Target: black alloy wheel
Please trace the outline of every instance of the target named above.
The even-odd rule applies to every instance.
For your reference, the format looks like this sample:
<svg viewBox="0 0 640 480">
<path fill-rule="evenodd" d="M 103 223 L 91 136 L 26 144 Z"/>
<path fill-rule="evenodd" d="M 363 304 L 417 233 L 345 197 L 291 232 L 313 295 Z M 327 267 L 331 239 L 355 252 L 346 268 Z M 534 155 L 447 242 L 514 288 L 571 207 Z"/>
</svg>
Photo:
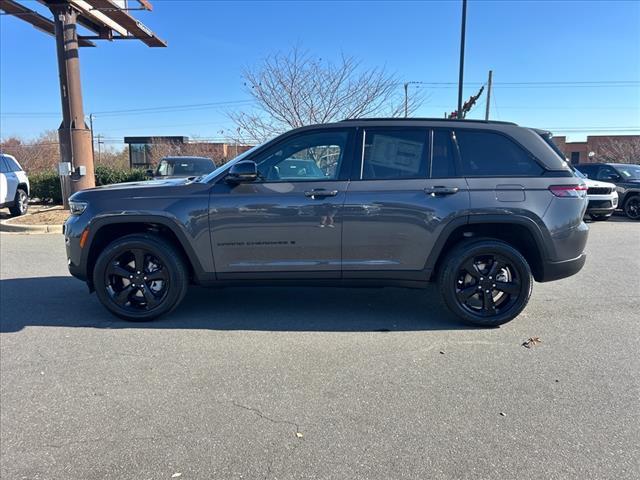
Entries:
<svg viewBox="0 0 640 480">
<path fill-rule="evenodd" d="M 530 297 L 532 286 L 532 276 L 529 266 L 523 256 L 516 249 L 501 241 L 486 239 L 488 240 L 464 241 L 452 250 L 443 263 L 440 274 L 440 287 L 445 303 L 449 309 L 463 320 L 474 325 L 487 326 L 497 326 L 512 320 L 524 309 Z"/>
<path fill-rule="evenodd" d="M 141 234 L 127 236 L 112 243 L 99 256 L 94 272 L 94 284 L 100 301 L 113 313 L 122 318 L 135 321 L 146 321 L 173 310 L 183 298 L 188 286 L 187 270 L 179 254 L 171 244 L 153 235 Z"/>
<path fill-rule="evenodd" d="M 624 208 L 625 214 L 630 218 L 634 220 L 640 220 L 640 195 L 635 195 L 626 201 Z"/>
</svg>

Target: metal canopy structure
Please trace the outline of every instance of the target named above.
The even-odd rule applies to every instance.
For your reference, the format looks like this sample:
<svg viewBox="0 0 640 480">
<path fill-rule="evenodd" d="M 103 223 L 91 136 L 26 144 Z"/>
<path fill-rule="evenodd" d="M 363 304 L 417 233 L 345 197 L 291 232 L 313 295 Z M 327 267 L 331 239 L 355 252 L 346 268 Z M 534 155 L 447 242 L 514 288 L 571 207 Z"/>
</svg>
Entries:
<svg viewBox="0 0 640 480">
<path fill-rule="evenodd" d="M 92 140 L 92 133 L 85 123 L 80 80 L 79 55 L 79 47 L 95 47 L 93 40 L 138 40 L 150 47 L 167 47 L 166 42 L 158 37 L 147 27 L 131 15 L 129 11 L 140 10 L 152 11 L 152 4 L 147 0 L 128 1 L 124 0 L 37 0 L 51 11 L 53 18 L 49 18 L 14 0 L 0 0 L 0 10 L 32 25 L 36 28 L 55 37 L 56 41 L 63 119 L 58 131 L 60 144 L 61 162 L 60 172 L 65 208 L 68 208 L 68 196 L 76 191 L 95 186 Z M 90 31 L 92 35 L 77 35 L 77 24 Z M 138 7 L 129 7 L 133 3 Z"/>
</svg>

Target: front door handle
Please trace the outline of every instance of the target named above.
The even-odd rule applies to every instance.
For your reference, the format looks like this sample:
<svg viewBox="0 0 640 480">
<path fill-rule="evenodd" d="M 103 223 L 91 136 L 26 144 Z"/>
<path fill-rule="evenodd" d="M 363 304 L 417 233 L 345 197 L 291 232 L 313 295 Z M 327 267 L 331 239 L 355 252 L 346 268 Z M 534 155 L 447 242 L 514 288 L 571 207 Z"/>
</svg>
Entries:
<svg viewBox="0 0 640 480">
<path fill-rule="evenodd" d="M 425 193 L 432 196 L 441 196 L 454 194 L 458 192 L 460 188 L 456 187 L 438 186 L 434 186 L 432 187 L 428 187 L 424 189 Z"/>
<path fill-rule="evenodd" d="M 338 190 L 313 189 L 315 190 L 305 191 L 305 196 L 314 199 L 325 198 L 330 197 L 334 197 L 338 194 Z"/>
</svg>

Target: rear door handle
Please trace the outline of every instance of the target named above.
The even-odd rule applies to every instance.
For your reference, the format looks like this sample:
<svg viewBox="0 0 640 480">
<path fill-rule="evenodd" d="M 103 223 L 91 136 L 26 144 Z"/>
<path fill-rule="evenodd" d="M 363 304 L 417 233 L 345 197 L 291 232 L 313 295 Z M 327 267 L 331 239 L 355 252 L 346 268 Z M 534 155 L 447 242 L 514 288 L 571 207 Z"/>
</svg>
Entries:
<svg viewBox="0 0 640 480">
<path fill-rule="evenodd" d="M 429 195 L 436 196 L 441 196 L 454 194 L 458 192 L 460 188 L 456 187 L 438 186 L 431 187 L 424 188 L 424 192 Z"/>
<path fill-rule="evenodd" d="M 338 190 L 313 189 L 315 190 L 305 191 L 305 196 L 313 199 L 330 197 L 334 197 L 338 194 Z"/>
</svg>

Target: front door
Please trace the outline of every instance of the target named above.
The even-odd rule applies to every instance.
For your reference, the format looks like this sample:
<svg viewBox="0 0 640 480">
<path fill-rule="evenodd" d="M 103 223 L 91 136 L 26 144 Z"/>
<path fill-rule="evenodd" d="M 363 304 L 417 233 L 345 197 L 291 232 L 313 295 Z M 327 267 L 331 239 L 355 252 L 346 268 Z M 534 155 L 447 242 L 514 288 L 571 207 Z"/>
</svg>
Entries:
<svg viewBox="0 0 640 480">
<path fill-rule="evenodd" d="M 357 143 L 363 145 L 357 164 L 359 172 L 354 172 L 344 207 L 343 246 L 343 278 L 372 277 L 378 275 L 385 278 L 394 277 L 401 279 L 426 279 L 425 265 L 430 252 L 445 225 L 455 217 L 469 208 L 469 193 L 465 180 L 456 174 L 456 159 L 450 131 L 421 128 L 367 128 Z"/>
<path fill-rule="evenodd" d="M 353 140 L 350 129 L 338 128 L 294 133 L 266 150 L 259 151 L 247 159 L 257 162 L 260 179 L 255 182 L 233 185 L 221 180 L 214 186 L 210 202 L 210 222 L 212 247 L 218 279 L 245 278 L 339 278 L 341 265 L 342 210 L 346 195 L 347 179 Z"/>
</svg>

